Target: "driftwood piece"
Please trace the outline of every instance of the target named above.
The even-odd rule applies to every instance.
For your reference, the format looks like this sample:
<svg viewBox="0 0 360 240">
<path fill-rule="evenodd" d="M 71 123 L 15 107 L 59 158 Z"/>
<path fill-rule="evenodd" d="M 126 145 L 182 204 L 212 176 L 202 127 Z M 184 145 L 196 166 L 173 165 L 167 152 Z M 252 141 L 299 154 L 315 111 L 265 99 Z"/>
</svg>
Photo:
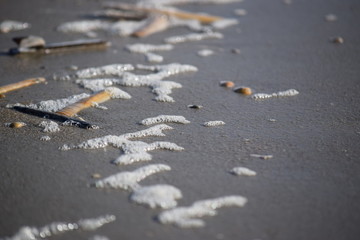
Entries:
<svg viewBox="0 0 360 240">
<path fill-rule="evenodd" d="M 111 99 L 112 95 L 111 91 L 104 90 L 100 92 L 92 95 L 88 97 L 66 107 L 56 112 L 57 114 L 65 116 L 71 117 L 75 115 L 79 112 L 87 108 L 91 107 L 95 104 L 97 104 L 105 102 Z"/>
<path fill-rule="evenodd" d="M 168 17 L 165 15 L 161 15 L 157 14 L 150 17 L 147 21 L 144 26 L 143 26 L 138 30 L 133 33 L 132 36 L 139 37 L 144 37 L 148 36 L 157 32 L 160 32 L 168 28 L 170 24 Z"/>
<path fill-rule="evenodd" d="M 45 78 L 30 78 L 32 79 L 27 79 L 19 82 L 10 84 L 0 87 L 0 94 L 6 93 L 12 91 L 26 87 L 36 84 L 47 82 Z"/>
<path fill-rule="evenodd" d="M 36 53 L 40 54 L 44 54 L 60 52 L 73 51 L 73 50 L 100 49 L 106 48 L 111 45 L 110 42 L 104 40 L 98 39 L 82 39 L 80 40 L 71 41 L 65 42 L 53 43 L 47 44 L 41 47 L 23 47 L 13 48 L 9 50 L 9 54 L 13 55 L 20 54 L 32 54 Z"/>
</svg>

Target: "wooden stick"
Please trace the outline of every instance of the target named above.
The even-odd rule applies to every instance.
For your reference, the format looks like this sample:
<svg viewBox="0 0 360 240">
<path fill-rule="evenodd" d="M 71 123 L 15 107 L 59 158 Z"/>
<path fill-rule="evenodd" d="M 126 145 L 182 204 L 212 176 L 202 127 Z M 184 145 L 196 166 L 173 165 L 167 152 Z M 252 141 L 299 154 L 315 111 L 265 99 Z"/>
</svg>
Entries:
<svg viewBox="0 0 360 240">
<path fill-rule="evenodd" d="M 165 15 L 158 15 L 158 14 L 154 16 L 149 18 L 145 25 L 141 28 L 133 33 L 132 36 L 139 37 L 145 37 L 147 36 L 164 30 L 167 29 L 170 24 L 169 23 L 168 17 Z"/>
<path fill-rule="evenodd" d="M 104 4 L 105 7 L 110 8 L 126 10 L 137 11 L 141 11 L 151 13 L 155 13 L 162 14 L 170 16 L 174 16 L 183 19 L 190 19 L 197 20 L 203 23 L 211 23 L 222 19 L 222 17 L 201 14 L 182 11 L 171 10 L 159 9 L 155 8 L 139 7 L 135 5 L 131 4 L 113 2 L 109 2 Z"/>
<path fill-rule="evenodd" d="M 26 87 L 36 84 L 43 83 L 47 80 L 44 78 L 32 78 L 30 79 L 24 80 L 19 82 L 10 84 L 0 87 L 0 94 L 6 93 L 12 91 Z"/>
<path fill-rule="evenodd" d="M 69 51 L 87 49 L 101 49 L 109 47 L 111 43 L 107 41 L 99 39 L 87 39 L 83 40 L 78 40 L 66 42 L 52 43 L 44 45 L 46 46 L 35 48 L 30 47 L 28 48 L 12 48 L 8 51 L 10 55 L 23 54 L 44 54 Z"/>
<path fill-rule="evenodd" d="M 75 115 L 79 112 L 94 105 L 94 103 L 102 103 L 107 101 L 112 98 L 112 94 L 110 91 L 104 90 L 91 96 L 87 98 L 81 100 L 62 109 L 56 112 L 56 114 L 62 115 L 66 116 L 71 117 Z"/>
</svg>

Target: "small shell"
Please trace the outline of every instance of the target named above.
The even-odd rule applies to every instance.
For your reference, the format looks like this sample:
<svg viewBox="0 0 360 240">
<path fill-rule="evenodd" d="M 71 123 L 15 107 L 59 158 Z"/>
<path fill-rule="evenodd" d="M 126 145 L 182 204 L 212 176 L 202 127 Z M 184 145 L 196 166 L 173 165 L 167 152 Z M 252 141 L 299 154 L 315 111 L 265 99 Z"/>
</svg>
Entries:
<svg viewBox="0 0 360 240">
<path fill-rule="evenodd" d="M 14 128 L 21 128 L 25 126 L 26 124 L 22 122 L 12 122 L 14 123 L 10 123 L 9 126 L 9 127 Z"/>
<path fill-rule="evenodd" d="M 251 95 L 252 93 L 252 92 L 251 88 L 247 87 L 237 87 L 239 88 L 235 88 L 234 91 L 234 92 L 246 95 Z"/>
<path fill-rule="evenodd" d="M 228 88 L 231 88 L 235 86 L 234 82 L 230 81 L 221 81 L 220 84 L 220 86 Z"/>
<path fill-rule="evenodd" d="M 344 43 L 344 39 L 343 38 L 338 36 L 339 37 L 334 37 L 331 41 L 336 44 L 343 44 Z"/>
</svg>

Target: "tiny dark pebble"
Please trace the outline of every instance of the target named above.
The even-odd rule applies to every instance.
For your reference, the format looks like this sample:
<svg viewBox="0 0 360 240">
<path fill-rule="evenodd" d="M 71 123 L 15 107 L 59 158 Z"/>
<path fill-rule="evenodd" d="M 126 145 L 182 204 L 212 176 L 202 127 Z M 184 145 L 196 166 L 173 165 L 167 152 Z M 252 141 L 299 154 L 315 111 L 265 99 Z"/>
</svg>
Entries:
<svg viewBox="0 0 360 240">
<path fill-rule="evenodd" d="M 94 173 L 94 175 L 93 173 L 91 177 L 95 179 L 97 179 L 101 178 L 101 175 L 98 173 Z"/>
<path fill-rule="evenodd" d="M 188 108 L 196 109 L 200 109 L 204 107 L 200 105 L 188 105 Z"/>
<path fill-rule="evenodd" d="M 343 44 L 344 43 L 344 39 L 343 38 L 338 36 L 338 37 L 331 38 L 333 39 L 331 41 L 336 44 Z"/>
<path fill-rule="evenodd" d="M 236 54 L 240 54 L 241 52 L 241 50 L 236 48 L 234 49 L 233 50 L 232 48 L 231 53 Z"/>
</svg>

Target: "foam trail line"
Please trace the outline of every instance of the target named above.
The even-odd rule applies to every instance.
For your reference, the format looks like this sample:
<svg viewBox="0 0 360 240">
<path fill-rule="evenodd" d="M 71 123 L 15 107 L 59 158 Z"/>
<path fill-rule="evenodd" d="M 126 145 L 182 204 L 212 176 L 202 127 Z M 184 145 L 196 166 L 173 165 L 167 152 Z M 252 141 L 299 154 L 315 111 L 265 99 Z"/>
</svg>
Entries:
<svg viewBox="0 0 360 240">
<path fill-rule="evenodd" d="M 58 121 L 64 123 L 68 123 L 65 125 L 75 126 L 86 129 L 94 129 L 98 128 L 98 126 L 87 122 L 61 115 L 49 112 L 19 106 L 14 106 L 13 109 L 20 112 L 39 117 L 53 120 Z"/>
</svg>

